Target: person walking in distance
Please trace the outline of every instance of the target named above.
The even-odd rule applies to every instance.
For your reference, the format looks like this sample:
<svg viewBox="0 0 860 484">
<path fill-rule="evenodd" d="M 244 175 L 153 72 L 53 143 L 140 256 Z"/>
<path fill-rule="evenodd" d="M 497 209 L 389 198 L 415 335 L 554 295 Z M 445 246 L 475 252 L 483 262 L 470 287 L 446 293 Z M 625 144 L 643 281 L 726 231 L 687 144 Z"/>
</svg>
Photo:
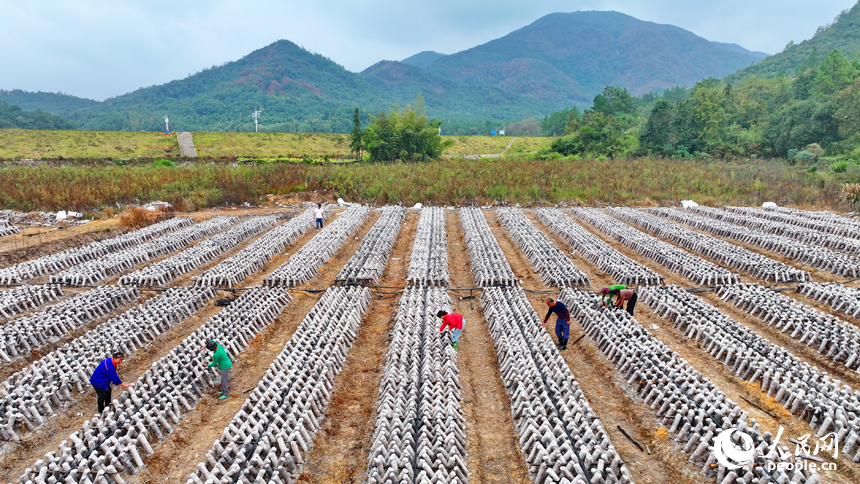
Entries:
<svg viewBox="0 0 860 484">
<path fill-rule="evenodd" d="M 556 322 L 555 333 L 558 339 L 557 347 L 561 350 L 565 350 L 566 348 L 569 337 L 570 315 L 568 310 L 564 304 L 550 298 L 545 301 L 549 308 L 547 313 L 543 319 L 542 326 L 545 325 L 551 314 L 555 313 L 557 318 Z"/>
<path fill-rule="evenodd" d="M 442 309 L 437 312 L 437 317 L 443 320 L 439 330 L 440 334 L 447 328 L 452 328 L 452 346 L 455 350 L 458 349 L 459 345 L 458 341 L 464 327 L 464 319 L 461 314 L 453 313 L 448 313 Z"/>
<path fill-rule="evenodd" d="M 616 309 L 622 309 L 625 301 L 627 301 L 627 306 L 626 310 L 631 317 L 633 315 L 638 296 L 635 291 L 628 289 L 622 289 L 620 290 L 616 289 L 611 292 L 612 296 L 617 297 Z"/>
<path fill-rule="evenodd" d="M 96 391 L 98 412 L 102 413 L 106 407 L 111 401 L 111 383 L 124 388 L 128 388 L 132 384 L 123 384 L 117 374 L 117 369 L 124 359 L 124 355 L 120 350 L 113 353 L 112 358 L 107 358 L 101 361 L 91 376 L 89 381 Z"/>
<path fill-rule="evenodd" d="M 321 206 L 321 204 L 318 204 L 316 209 L 315 210 L 314 215 L 315 213 L 316 229 L 319 230 L 323 228 L 323 226 L 324 212 Z"/>
<path fill-rule="evenodd" d="M 222 395 L 218 398 L 222 400 L 229 397 L 229 387 L 228 385 L 229 375 L 232 363 L 227 354 L 226 350 L 214 340 L 210 340 L 199 351 L 206 349 L 213 352 L 212 358 L 212 362 L 204 367 L 209 368 L 217 366 L 220 372 L 220 377 L 221 389 L 218 393 Z"/>
</svg>

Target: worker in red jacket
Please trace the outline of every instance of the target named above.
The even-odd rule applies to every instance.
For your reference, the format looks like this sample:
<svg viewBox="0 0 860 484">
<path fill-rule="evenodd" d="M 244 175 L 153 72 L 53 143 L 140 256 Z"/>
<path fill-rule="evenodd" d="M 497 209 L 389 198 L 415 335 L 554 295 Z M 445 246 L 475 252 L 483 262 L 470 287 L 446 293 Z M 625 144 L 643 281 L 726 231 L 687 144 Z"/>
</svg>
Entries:
<svg viewBox="0 0 860 484">
<path fill-rule="evenodd" d="M 464 319 L 461 314 L 453 313 L 448 313 L 444 310 L 440 310 L 436 313 L 438 318 L 442 319 L 442 324 L 439 329 L 440 333 L 447 328 L 451 328 L 453 333 L 452 338 L 452 346 L 455 350 L 458 349 L 458 342 L 464 326 Z"/>
</svg>

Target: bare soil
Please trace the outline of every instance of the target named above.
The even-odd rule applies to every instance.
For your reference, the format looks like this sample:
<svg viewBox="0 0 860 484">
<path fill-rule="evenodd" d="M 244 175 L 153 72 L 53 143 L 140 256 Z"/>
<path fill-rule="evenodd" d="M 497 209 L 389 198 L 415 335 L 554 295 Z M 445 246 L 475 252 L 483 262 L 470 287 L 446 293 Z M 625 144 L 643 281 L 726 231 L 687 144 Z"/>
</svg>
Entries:
<svg viewBox="0 0 860 484">
<path fill-rule="evenodd" d="M 475 287 L 457 211 L 446 213 L 452 305 L 455 311 L 464 315 L 466 323 L 459 350 L 460 381 L 463 388 L 462 406 L 466 420 L 468 465 L 471 483 L 530 483 L 511 416 L 508 398 L 501 380 L 493 344 L 478 299 L 481 292 L 455 289 Z M 365 317 L 356 341 L 336 382 L 329 410 L 299 480 L 310 483 L 363 483 L 375 420 L 379 380 L 400 295 L 397 289 L 378 289 Z M 590 338 L 585 337 L 562 354 L 635 480 L 640 483 L 712 483 L 700 473 L 700 466 L 691 464 L 653 412 L 619 375 Z M 238 359 L 231 377 L 235 395 L 224 401 L 217 400 L 213 388 L 162 443 L 156 444 L 144 470 L 125 479 L 129 484 L 184 482 L 243 404 L 248 390 L 256 385 L 312 306 L 318 301 L 322 293 L 295 290 L 293 301 Z M 642 325 L 660 327 L 651 332 L 690 363 L 772 433 L 781 425 L 785 428 L 783 440 L 812 432 L 757 387 L 741 380 L 643 305 L 638 305 L 636 317 Z M 23 470 L 80 427 L 95 407 L 95 397 L 88 391 L 37 431 L 24 436 L 20 444 L 5 444 L 0 459 L 0 482 L 15 481 Z M 115 218 L 47 232 L 31 237 L 0 240 L 0 267 L 123 233 Z M 774 343 L 788 348 L 801 360 L 824 370 L 856 390 L 860 389 L 860 376 L 730 305 L 708 293 L 698 294 L 706 301 Z M 133 381 L 219 310 L 212 302 L 125 362 L 119 373 L 124 380 Z M 499 222 L 494 210 L 483 212 L 523 288 L 541 291 L 528 297 L 541 318 L 546 312 L 545 297 L 558 295 L 558 289 L 545 286 L 526 257 Z M 380 286 L 403 286 L 419 213 L 410 210 L 396 243 Z M 379 216 L 375 213 L 303 289 L 327 289 L 335 277 Z M 284 205 L 330 198 L 328 193 L 307 193 L 292 197 L 272 197 L 264 208 L 227 208 L 190 214 L 198 221 L 216 215 L 257 215 L 284 211 Z M 689 288 L 693 284 L 588 226 L 583 226 L 625 255 L 664 275 L 667 283 Z M 315 235 L 313 229 L 240 285 L 257 285 Z M 825 482 L 840 483 L 860 482 L 860 466 L 840 457 L 838 471 L 821 473 Z M 612 278 L 576 254 L 571 259 L 591 280 L 593 290 L 610 284 Z M 810 272 L 817 282 L 845 280 L 756 248 L 729 240 L 733 243 Z M 257 240 L 258 235 L 218 259 L 174 281 L 176 285 L 192 284 L 192 278 Z M 524 212 L 560 249 L 569 254 L 574 249 L 539 222 L 530 209 Z M 786 295 L 854 324 L 858 321 L 788 290 Z M 107 320 L 103 317 L 42 350 L 42 354 Z M 32 357 L 0 368 L 0 379 L 32 362 Z M 584 333 L 575 322 L 570 331 L 571 344 Z M 622 428 L 646 450 L 642 451 L 621 432 Z M 553 319 L 546 329 L 554 337 Z M 760 282 L 744 274 L 744 282 Z M 80 289 L 66 289 L 67 298 Z M 156 294 L 144 292 L 144 299 Z"/>
</svg>

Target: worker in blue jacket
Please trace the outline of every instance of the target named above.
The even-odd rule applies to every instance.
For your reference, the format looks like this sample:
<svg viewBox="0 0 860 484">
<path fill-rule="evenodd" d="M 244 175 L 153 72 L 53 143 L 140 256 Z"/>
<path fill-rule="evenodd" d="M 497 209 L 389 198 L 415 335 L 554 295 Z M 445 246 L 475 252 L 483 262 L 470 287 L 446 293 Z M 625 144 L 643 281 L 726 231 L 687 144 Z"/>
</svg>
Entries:
<svg viewBox="0 0 860 484">
<path fill-rule="evenodd" d="M 108 358 L 100 362 L 96 369 L 93 373 L 89 380 L 96 392 L 98 400 L 98 412 L 102 413 L 107 405 L 111 403 L 111 383 L 124 388 L 128 388 L 132 384 L 124 384 L 119 378 L 117 374 L 117 369 L 124 359 L 124 355 L 120 350 L 113 354 L 112 358 Z"/>
</svg>

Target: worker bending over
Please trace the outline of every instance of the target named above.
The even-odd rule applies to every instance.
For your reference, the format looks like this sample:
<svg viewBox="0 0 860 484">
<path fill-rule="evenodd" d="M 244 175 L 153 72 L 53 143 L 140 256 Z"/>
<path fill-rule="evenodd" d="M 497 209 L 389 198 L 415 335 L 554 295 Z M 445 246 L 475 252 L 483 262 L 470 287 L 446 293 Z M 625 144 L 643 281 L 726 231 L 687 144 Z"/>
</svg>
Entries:
<svg viewBox="0 0 860 484">
<path fill-rule="evenodd" d="M 616 309 L 622 309 L 625 301 L 627 302 L 627 306 L 626 310 L 630 316 L 633 316 L 635 306 L 638 299 L 638 295 L 635 291 L 628 289 L 615 289 L 610 292 L 611 296 L 616 298 Z"/>
<path fill-rule="evenodd" d="M 604 307 L 610 307 L 614 304 L 612 303 L 613 297 L 612 291 L 619 290 L 623 290 L 627 289 L 627 286 L 622 284 L 618 284 L 607 287 L 602 288 L 602 296 L 601 300 Z"/>
</svg>

